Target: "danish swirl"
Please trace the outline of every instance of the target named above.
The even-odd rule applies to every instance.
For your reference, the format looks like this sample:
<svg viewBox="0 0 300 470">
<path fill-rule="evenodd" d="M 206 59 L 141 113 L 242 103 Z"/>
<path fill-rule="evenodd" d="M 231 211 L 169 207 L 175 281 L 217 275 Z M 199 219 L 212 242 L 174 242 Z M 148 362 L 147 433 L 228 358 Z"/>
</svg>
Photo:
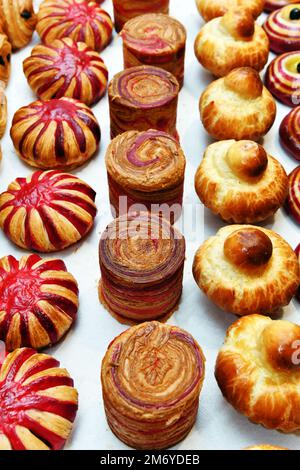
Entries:
<svg viewBox="0 0 300 470">
<path fill-rule="evenodd" d="M 11 67 L 11 56 L 12 48 L 10 43 L 6 35 L 0 33 L 0 84 L 1 86 L 1 82 L 5 84 L 3 85 L 7 85 L 9 79 Z"/>
<path fill-rule="evenodd" d="M 289 106 L 294 107 L 300 104 L 300 52 L 296 51 L 283 54 L 273 60 L 268 67 L 265 79 L 268 90 L 280 101 Z"/>
<path fill-rule="evenodd" d="M 300 47 L 300 3 L 296 4 L 288 5 L 281 9 L 275 11 L 268 16 L 263 26 L 270 40 L 270 48 L 276 53 L 281 53 L 298 50 Z"/>
<path fill-rule="evenodd" d="M 264 0 L 196 0 L 196 4 L 199 12 L 205 21 L 209 21 L 214 18 L 222 16 L 228 11 L 233 9 L 238 8 L 242 10 L 246 9 L 250 11 L 255 19 L 260 15 L 263 10 L 264 6 Z"/>
<path fill-rule="evenodd" d="M 0 28 L 7 36 L 14 50 L 19 49 L 27 45 L 31 40 L 36 24 L 36 16 L 34 12 L 32 0 L 0 0 Z"/>
<path fill-rule="evenodd" d="M 300 160 L 300 106 L 295 108 L 282 120 L 279 131 L 281 144 L 296 160 Z"/>
<path fill-rule="evenodd" d="M 169 14 L 169 0 L 113 0 L 114 13 L 115 27 L 117 32 L 121 31 L 126 22 L 131 19 L 144 14 L 149 13 L 158 13 Z"/>
</svg>

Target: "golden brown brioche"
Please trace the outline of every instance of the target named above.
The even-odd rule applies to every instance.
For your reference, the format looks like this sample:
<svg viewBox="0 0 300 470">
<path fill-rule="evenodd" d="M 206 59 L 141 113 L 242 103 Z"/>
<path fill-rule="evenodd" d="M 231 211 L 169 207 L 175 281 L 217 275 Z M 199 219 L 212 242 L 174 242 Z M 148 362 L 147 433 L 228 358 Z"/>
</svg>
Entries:
<svg viewBox="0 0 300 470">
<path fill-rule="evenodd" d="M 263 69 L 268 59 L 269 49 L 269 41 L 267 35 L 261 26 L 255 24 L 254 18 L 248 10 L 230 10 L 222 17 L 215 18 L 203 26 L 196 38 L 194 48 L 196 57 L 203 67 L 207 69 L 216 76 L 220 77 L 225 75 L 235 68 L 247 66 L 251 67 L 259 71 Z"/>
<path fill-rule="evenodd" d="M 200 99 L 200 114 L 203 125 L 208 133 L 217 140 L 230 139 L 243 140 L 241 139 L 257 140 L 267 133 L 273 124 L 276 116 L 276 105 L 274 99 L 268 90 L 264 86 L 257 71 L 249 67 L 241 67 L 233 70 L 226 76 L 211 83 L 205 90 Z"/>
<path fill-rule="evenodd" d="M 228 329 L 224 344 L 217 357 L 215 372 L 217 382 L 224 396 L 233 407 L 254 423 L 263 425 L 267 428 L 279 430 L 286 433 L 298 431 L 300 427 L 300 360 L 299 355 L 300 333 L 300 326 L 290 322 L 281 320 L 275 320 L 259 315 L 251 315 L 238 320 Z"/>
<path fill-rule="evenodd" d="M 206 22 L 214 18 L 222 16 L 229 10 L 236 8 L 240 8 L 241 10 L 248 9 L 252 14 L 255 19 L 260 15 L 263 10 L 264 4 L 264 0 L 196 0 L 197 7 L 201 15 Z"/>
<path fill-rule="evenodd" d="M 193 273 L 196 282 L 205 294 L 219 307 L 224 310 L 241 316 L 251 314 L 255 312 L 262 314 L 269 314 L 288 304 L 296 292 L 300 282 L 298 259 L 291 247 L 281 236 L 274 232 L 265 228 L 248 225 L 231 225 L 220 229 L 215 236 L 210 237 L 198 250 L 194 258 Z"/>
<path fill-rule="evenodd" d="M 269 451 L 273 451 L 288 450 L 288 449 L 280 447 L 267 444 L 260 444 L 262 445 L 257 445 L 248 447 L 243 450 L 247 450 L 262 451 L 262 450 Z"/>
<path fill-rule="evenodd" d="M 214 213 L 229 223 L 255 223 L 266 219 L 271 216 L 284 204 L 288 191 L 288 177 L 282 165 L 274 158 L 266 153 L 262 146 L 253 141 L 243 140 L 239 141 L 231 140 L 227 140 L 214 143 L 207 147 L 202 161 L 195 175 L 195 189 L 202 203 Z"/>
</svg>

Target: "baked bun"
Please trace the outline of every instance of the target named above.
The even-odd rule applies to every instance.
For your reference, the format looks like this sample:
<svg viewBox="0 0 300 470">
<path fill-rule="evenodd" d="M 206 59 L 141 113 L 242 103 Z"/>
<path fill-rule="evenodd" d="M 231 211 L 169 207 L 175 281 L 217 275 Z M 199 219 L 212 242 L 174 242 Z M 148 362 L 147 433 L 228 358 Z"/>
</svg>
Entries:
<svg viewBox="0 0 300 470">
<path fill-rule="evenodd" d="M 249 225 L 233 225 L 221 228 L 215 236 L 209 238 L 199 249 L 195 255 L 193 267 L 193 274 L 196 282 L 205 294 L 219 307 L 224 310 L 241 316 L 251 314 L 255 312 L 262 314 L 271 314 L 289 303 L 299 287 L 300 281 L 298 259 L 291 247 L 281 236 L 270 230 Z"/>
<path fill-rule="evenodd" d="M 11 131 L 11 137 L 15 148 L 21 159 L 31 166 L 46 169 L 54 169 L 69 170 L 77 167 L 89 160 L 96 151 L 100 141 L 100 127 L 92 111 L 82 102 L 68 98 L 62 98 L 45 101 L 36 101 L 27 106 L 20 108 L 14 115 Z"/>
<path fill-rule="evenodd" d="M 281 9 L 275 11 L 268 16 L 263 26 L 269 38 L 271 50 L 277 53 L 281 53 L 298 50 L 300 47 L 300 3 L 292 5 L 288 5 Z"/>
<path fill-rule="evenodd" d="M 11 64 L 11 55 L 12 49 L 11 44 L 8 40 L 7 36 L 4 34 L 0 33 L 0 85 L 5 84 L 3 85 L 7 85 L 10 74 Z"/>
<path fill-rule="evenodd" d="M 117 32 L 121 31 L 126 22 L 131 19 L 144 14 L 151 13 L 156 13 L 169 14 L 169 0 L 113 0 L 114 14 L 115 24 L 115 28 Z"/>
<path fill-rule="evenodd" d="M 10 184 L 6 192 L 0 194 L 0 226 L 8 238 L 19 247 L 42 252 L 53 252 L 66 248 L 82 239 L 91 229 L 96 215 L 95 193 L 89 185 L 73 175 L 56 171 L 37 171 L 27 178 L 18 178 Z"/>
<path fill-rule="evenodd" d="M 284 169 L 278 161 L 266 153 L 262 146 L 252 141 L 240 141 L 228 140 L 214 143 L 207 147 L 202 161 L 195 176 L 195 187 L 198 195 L 203 204 L 228 223 L 256 223 L 266 219 L 271 216 L 284 204 L 288 191 L 288 178 Z"/>
<path fill-rule="evenodd" d="M 250 11 L 254 18 L 256 18 L 260 15 L 263 10 L 264 6 L 264 0 L 196 0 L 196 4 L 199 12 L 205 21 L 208 21 L 214 18 L 222 16 L 229 10 L 233 9 L 238 8 L 242 10 L 246 9 Z"/>
<path fill-rule="evenodd" d="M 259 315 L 251 315 L 238 320 L 228 329 L 224 344 L 217 357 L 215 372 L 217 382 L 226 400 L 239 412 L 246 416 L 250 421 L 270 429 L 275 429 L 287 433 L 299 431 L 300 427 L 300 363 L 299 358 L 300 326 L 290 322 L 281 320 L 275 320 Z"/>
<path fill-rule="evenodd" d="M 23 65 L 24 73 L 32 90 L 42 100 L 65 97 L 69 97 L 83 101 L 86 105 L 90 106 L 98 102 L 106 92 L 108 77 L 108 71 L 103 61 L 97 52 L 94 51 L 83 42 L 75 43 L 71 38 L 65 38 L 61 40 L 54 40 L 51 46 L 41 45 L 35 46 L 31 52 L 31 56 L 24 60 Z"/>
<path fill-rule="evenodd" d="M 286 200 L 286 207 L 288 212 L 293 218 L 297 223 L 300 223 L 300 166 L 299 166 L 293 170 L 289 176 L 289 187 L 288 196 Z"/>
<path fill-rule="evenodd" d="M 0 389 L 1 403 L 0 426 L 0 450 L 58 450 L 62 448 L 71 433 L 78 407 L 78 394 L 74 386 L 73 382 L 66 369 L 60 368 L 60 363 L 50 355 L 37 353 L 33 349 L 23 348 L 14 351 L 7 355 L 0 367 Z"/>
<path fill-rule="evenodd" d="M 196 38 L 194 48 L 196 57 L 202 66 L 218 77 L 226 75 L 232 70 L 237 67 L 249 66 L 259 71 L 263 69 L 268 59 L 269 49 L 269 42 L 267 36 L 262 27 L 255 23 L 254 18 L 248 10 L 230 10 L 222 17 L 215 18 L 203 26 Z"/>
<path fill-rule="evenodd" d="M 7 102 L 6 95 L 5 95 L 3 87 L 0 84 L 0 139 L 2 138 L 6 129 L 7 121 Z"/>
<path fill-rule="evenodd" d="M 298 3 L 299 0 L 265 0 L 264 10 L 268 12 L 276 10 L 290 4 Z"/>
<path fill-rule="evenodd" d="M 279 131 L 280 139 L 282 145 L 296 160 L 300 160 L 300 106 L 297 106 L 282 120 Z"/>
<path fill-rule="evenodd" d="M 300 51 L 290 52 L 281 55 L 274 59 L 269 65 L 266 74 L 265 80 L 266 86 L 273 95 L 280 101 L 289 106 L 294 107 L 300 104 Z"/>
<path fill-rule="evenodd" d="M 280 447 L 267 444 L 260 444 L 262 445 L 257 445 L 246 448 L 244 450 L 262 451 L 273 451 L 288 450 L 288 449 Z"/>
<path fill-rule="evenodd" d="M 224 77 L 214 81 L 209 85 L 203 93 L 200 100 L 200 114 L 203 125 L 208 133 L 213 137 L 218 140 L 234 139 L 239 140 L 258 140 L 268 132 L 274 122 L 276 114 L 276 105 L 274 100 L 268 91 L 263 85 L 258 72 L 253 69 L 246 67 L 241 68 L 236 68 Z"/>
<path fill-rule="evenodd" d="M 0 0 L 0 30 L 6 34 L 14 50 L 19 49 L 27 45 L 31 40 L 36 24 L 36 16 L 34 12 L 32 0 Z"/>
</svg>

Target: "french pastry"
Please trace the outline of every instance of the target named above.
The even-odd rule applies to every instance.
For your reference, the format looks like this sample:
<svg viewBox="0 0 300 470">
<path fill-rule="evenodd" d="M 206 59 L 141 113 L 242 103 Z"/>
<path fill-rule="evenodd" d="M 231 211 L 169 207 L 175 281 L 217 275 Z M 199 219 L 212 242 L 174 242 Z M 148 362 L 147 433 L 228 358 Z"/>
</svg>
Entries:
<svg viewBox="0 0 300 470">
<path fill-rule="evenodd" d="M 282 120 L 279 131 L 280 139 L 282 145 L 296 160 L 300 160 L 300 106 L 297 106 Z"/>
<path fill-rule="evenodd" d="M 202 161 L 195 175 L 195 189 L 202 203 L 213 212 L 227 222 L 252 224 L 264 220 L 273 215 L 284 204 L 288 191 L 288 176 L 280 163 L 266 152 L 262 146 L 252 141 L 243 140 L 239 141 L 227 140 L 211 144 L 206 150 Z"/>
<path fill-rule="evenodd" d="M 180 232 L 173 228 L 165 218 L 146 212 L 135 212 L 115 219 L 102 234 L 99 247 L 99 257 L 101 273 L 101 279 L 99 285 L 99 296 L 101 301 L 111 314 L 124 323 L 131 323 L 151 320 L 166 319 L 177 309 L 182 291 L 182 280 L 185 257 L 185 241 Z"/>
<path fill-rule="evenodd" d="M 46 253 L 61 250 L 66 248 L 82 239 L 91 229 L 96 215 L 95 192 L 88 184 L 71 174 L 51 170 L 49 171 L 37 171 L 26 178 L 18 178 L 9 185 L 7 191 L 0 195 L 0 226 L 8 238 L 19 247 Z"/>
<path fill-rule="evenodd" d="M 180 87 L 183 87 L 184 75 L 184 67 L 186 40 L 186 31 L 183 25 L 175 19 L 167 15 L 155 13 L 157 14 L 147 14 L 136 17 L 128 21 L 122 30 L 121 35 L 123 42 L 124 68 L 127 68 L 142 65 L 152 65 L 160 67 L 172 73 L 178 80 Z"/>
<path fill-rule="evenodd" d="M 111 128 L 111 137 L 112 139 L 118 135 L 129 130 L 146 131 L 144 130 L 155 129 L 166 132 L 177 138 L 176 124 L 179 87 L 177 79 L 169 72 L 157 67 L 149 66 L 140 66 L 127 69 L 115 75 L 111 81 L 108 88 Z"/>
<path fill-rule="evenodd" d="M 115 26 L 116 32 L 120 32 L 127 21 L 135 17 L 148 13 L 158 13 L 169 14 L 169 0 L 113 0 Z"/>
<path fill-rule="evenodd" d="M 0 139 L 2 138 L 6 129 L 7 121 L 7 101 L 5 93 L 3 88 L 0 83 Z"/>
<path fill-rule="evenodd" d="M 31 40 L 36 24 L 36 16 L 34 12 L 32 0 L 0 0 L 0 30 L 7 35 L 8 39 L 12 46 L 13 50 L 19 49 L 27 45 Z"/>
<path fill-rule="evenodd" d="M 196 283 L 208 297 L 212 301 L 221 309 L 242 316 L 256 312 L 263 315 L 276 313 L 280 308 L 285 306 L 289 303 L 300 285 L 299 263 L 296 255 L 288 243 L 278 234 L 265 228 L 248 225 L 232 225 L 221 228 L 216 235 L 209 238 L 199 249 L 194 257 L 193 272 Z"/>
<path fill-rule="evenodd" d="M 206 88 L 201 97 L 200 102 L 200 113 L 202 122 L 204 127 L 209 134 L 217 140 L 235 139 L 238 140 L 258 140 L 268 132 L 274 122 L 276 114 L 276 105 L 274 100 L 270 93 L 263 85 L 258 72 L 251 68 L 247 67 L 241 67 L 233 70 L 226 76 L 214 81 Z"/>
<path fill-rule="evenodd" d="M 293 170 L 289 176 L 289 187 L 288 196 L 286 200 L 286 208 L 288 212 L 293 218 L 296 222 L 300 223 L 300 167 L 298 167 Z"/>
<path fill-rule="evenodd" d="M 56 98 L 67 97 L 78 99 L 89 106 L 98 102 L 106 92 L 108 77 L 108 71 L 101 57 L 84 43 L 80 42 L 76 44 L 71 38 L 65 38 L 60 40 L 56 40 L 50 45 L 38 45 L 33 48 L 31 56 L 25 59 L 23 63 L 23 67 L 25 75 L 31 88 L 40 99 L 44 100 Z"/>
<path fill-rule="evenodd" d="M 266 74 L 265 80 L 266 86 L 273 95 L 280 101 L 289 106 L 294 107 L 300 104 L 300 50 L 283 54 L 274 59 L 269 65 Z"/>
<path fill-rule="evenodd" d="M 208 70 L 214 75 L 218 77 L 226 75 L 235 68 L 249 66 L 259 71 L 263 69 L 268 59 L 269 49 L 269 42 L 267 36 L 262 27 L 257 24 L 249 10 L 229 10 L 224 16 L 215 18 L 210 21 L 203 26 L 196 38 L 194 47 L 196 56 L 201 65 Z"/>
<path fill-rule="evenodd" d="M 60 363 L 50 355 L 38 353 L 34 350 L 29 348 L 17 349 L 6 356 L 0 368 L 0 391 L 1 403 L 0 426 L 0 450 L 58 450 L 62 449 L 72 430 L 78 407 L 78 394 L 74 386 L 73 381 L 66 369 L 60 368 Z"/>
<path fill-rule="evenodd" d="M 88 106 L 79 101 L 68 98 L 62 98 L 45 101 L 36 101 L 27 106 L 21 108 L 14 114 L 11 130 L 11 137 L 15 148 L 20 158 L 30 165 L 44 169 L 59 169 L 63 170 L 72 169 L 81 165 L 91 158 L 96 151 L 100 141 L 100 127 L 93 113 Z"/>
<path fill-rule="evenodd" d="M 214 18 L 222 16 L 228 11 L 237 8 L 241 10 L 249 10 L 252 14 L 255 19 L 262 13 L 264 6 L 264 0 L 196 0 L 196 4 L 199 12 L 205 21 L 209 21 Z"/>
<path fill-rule="evenodd" d="M 289 433 L 300 430 L 300 394 L 299 390 L 300 380 L 299 354 L 300 326 L 289 321 L 277 320 L 254 314 L 238 320 L 228 329 L 224 344 L 219 353 L 216 361 L 215 374 L 218 385 L 225 399 L 239 412 L 248 418 L 251 422 L 262 425 L 267 428 Z"/>
<path fill-rule="evenodd" d="M 144 132 L 128 131 L 118 136 L 111 142 L 106 154 L 106 165 L 108 176 L 110 202 L 116 215 L 120 215 L 120 197 L 127 197 L 125 212 L 129 211 L 131 206 L 142 203 L 149 212 L 155 203 L 161 207 L 165 204 L 174 211 L 172 222 L 180 216 L 182 203 L 185 166 L 185 156 L 178 142 L 171 136 L 163 132 L 155 130 L 149 130 Z"/>
<path fill-rule="evenodd" d="M 257 445 L 249 447 L 243 450 L 263 451 L 273 451 L 288 450 L 288 449 L 280 447 L 267 444 L 260 444 L 262 445 Z"/>
<path fill-rule="evenodd" d="M 153 450 L 168 448 L 183 440 L 188 434 L 195 423 L 198 411 L 200 394 L 205 374 L 205 358 L 199 345 L 190 334 L 178 327 L 168 325 L 153 321 L 129 328 L 115 339 L 109 346 L 102 363 L 101 376 L 103 398 L 105 411 L 108 423 L 113 433 L 122 441 L 131 447 L 138 449 L 149 449 Z"/>
<path fill-rule="evenodd" d="M 10 351 L 25 346 L 40 349 L 57 343 L 70 328 L 76 316 L 78 308 L 78 289 L 76 280 L 67 270 L 63 261 L 56 259 L 43 259 L 37 255 L 23 256 L 19 261 L 12 256 L 6 256 L 0 259 L 0 339 L 6 343 L 6 349 Z"/>
<path fill-rule="evenodd" d="M 96 3 L 92 1 L 82 0 L 61 0 L 58 2 L 54 0 L 44 0 L 41 4 L 38 14 L 37 31 L 41 39 L 44 44 L 51 45 L 55 39 L 60 39 L 66 37 L 70 37 L 76 42 L 83 42 L 96 51 L 101 51 L 107 46 L 111 39 L 112 35 L 113 24 L 109 14 Z"/>
<path fill-rule="evenodd" d="M 298 3 L 299 0 L 267 0 L 265 1 L 264 10 L 268 12 L 276 10 L 290 4 Z"/>
<path fill-rule="evenodd" d="M 269 38 L 271 50 L 277 53 L 281 53 L 299 50 L 300 46 L 300 3 L 288 5 L 270 14 L 266 20 L 263 26 Z"/>
<path fill-rule="evenodd" d="M 12 48 L 10 43 L 8 40 L 7 36 L 4 34 L 0 33 L 0 85 L 5 84 L 3 85 L 7 85 L 10 74 L 11 64 L 11 56 Z"/>
</svg>

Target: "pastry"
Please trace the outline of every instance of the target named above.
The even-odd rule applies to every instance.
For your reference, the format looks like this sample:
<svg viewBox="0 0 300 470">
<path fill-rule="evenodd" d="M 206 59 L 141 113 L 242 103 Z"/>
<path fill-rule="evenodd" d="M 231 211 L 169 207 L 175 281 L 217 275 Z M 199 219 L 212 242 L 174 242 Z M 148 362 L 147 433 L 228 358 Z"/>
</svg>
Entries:
<svg viewBox="0 0 300 470">
<path fill-rule="evenodd" d="M 153 450 L 171 447 L 186 437 L 195 423 L 199 404 L 199 397 L 202 387 L 205 371 L 205 358 L 200 347 L 191 335 L 178 327 L 166 325 L 158 322 L 148 322 L 128 329 L 117 337 L 109 346 L 102 363 L 101 375 L 103 399 L 107 421 L 113 433 L 122 441 L 131 447 L 138 449 L 149 449 Z"/>
<path fill-rule="evenodd" d="M 271 217 L 284 204 L 288 191 L 288 177 L 282 165 L 274 158 L 266 153 L 262 146 L 252 141 L 242 140 L 243 141 L 226 140 L 211 144 L 206 150 L 202 161 L 195 175 L 195 189 L 202 203 L 214 213 L 229 223 L 242 223 L 253 224 Z"/>
<path fill-rule="evenodd" d="M 10 351 L 25 346 L 38 349 L 50 346 L 58 342 L 70 328 L 76 316 L 78 308 L 78 289 L 76 280 L 67 270 L 63 261 L 56 259 L 43 259 L 36 255 L 22 256 L 20 262 L 12 256 L 7 256 L 0 259 L 0 339 L 6 343 L 6 348 Z"/>
<path fill-rule="evenodd" d="M 150 130 L 145 132 L 129 131 L 118 136 L 111 142 L 106 154 L 106 165 L 108 176 L 110 202 L 116 215 L 128 211 L 137 204 L 145 205 L 145 210 L 154 211 L 154 204 L 174 211 L 172 222 L 181 216 L 185 167 L 185 156 L 177 141 L 169 135 L 163 132 L 155 130 Z M 127 198 L 124 209 L 120 207 L 120 200 L 122 196 Z"/>
<path fill-rule="evenodd" d="M 4 92 L 3 85 L 2 87 L 0 83 L 0 139 L 2 138 L 6 129 L 7 121 L 7 100 Z"/>
<path fill-rule="evenodd" d="M 19 247 L 42 252 L 51 252 L 61 250 L 79 241 L 91 230 L 96 214 L 95 193 L 89 185 L 73 175 L 56 171 L 37 171 L 26 178 L 18 178 L 10 184 L 6 192 L 0 194 L 0 226 L 8 238 Z"/>
<path fill-rule="evenodd" d="M 194 47 L 196 56 L 201 65 L 216 76 L 220 77 L 226 75 L 234 68 L 248 66 L 253 68 L 259 71 L 263 69 L 268 59 L 269 49 L 269 42 L 267 36 L 262 27 L 255 23 L 254 18 L 248 10 L 229 10 L 223 17 L 214 18 L 203 26 L 196 38 Z"/>
<path fill-rule="evenodd" d="M 208 239 L 199 249 L 194 257 L 193 272 L 195 281 L 205 294 L 219 307 L 224 310 L 241 316 L 251 314 L 255 312 L 262 314 L 272 314 L 289 303 L 299 287 L 300 281 L 298 259 L 291 247 L 281 236 L 270 230 L 249 225 L 232 225 L 220 229 L 216 235 Z"/>
<path fill-rule="evenodd" d="M 264 6 L 264 0 L 196 0 L 196 4 L 199 12 L 205 21 L 208 21 L 214 18 L 222 16 L 229 10 L 237 8 L 241 10 L 247 9 L 251 12 L 254 18 L 256 18 L 260 15 L 263 10 Z"/>
<path fill-rule="evenodd" d="M 262 445 L 257 445 L 249 447 L 243 450 L 263 451 L 273 451 L 288 450 L 288 449 L 280 447 L 267 444 L 260 444 Z"/>
<path fill-rule="evenodd" d="M 71 433 L 78 407 L 78 394 L 66 369 L 60 368 L 60 363 L 50 355 L 40 354 L 30 348 L 22 348 L 14 351 L 7 355 L 0 367 L 0 391 L 1 403 L 0 426 L 0 450 L 58 450 L 62 448 Z"/>
<path fill-rule="evenodd" d="M 11 64 L 11 56 L 12 48 L 10 43 L 8 40 L 7 36 L 4 34 L 0 33 L 0 86 L 4 84 L 5 85 L 7 85 L 10 74 Z"/>
<path fill-rule="evenodd" d="M 294 107 L 300 104 L 300 51 L 296 51 L 283 54 L 274 59 L 269 65 L 266 74 L 265 80 L 266 86 L 273 95 L 280 101 L 289 106 Z"/>
<path fill-rule="evenodd" d="M 68 98 L 63 98 L 44 101 L 37 101 L 19 109 L 14 116 L 11 131 L 11 137 L 18 155 L 31 166 L 46 169 L 53 169 L 70 170 L 83 164 L 90 159 L 97 149 L 100 141 L 100 127 L 92 111 L 86 105 L 79 101 Z"/>
<path fill-rule="evenodd" d="M 222 393 L 228 402 L 239 412 L 246 416 L 251 422 L 262 425 L 267 428 L 289 433 L 300 430 L 300 394 L 299 390 L 300 380 L 299 354 L 300 332 L 300 326 L 290 322 L 281 320 L 275 320 L 259 315 L 251 315 L 238 320 L 228 329 L 224 344 L 218 355 L 215 370 L 216 379 Z"/>
<path fill-rule="evenodd" d="M 127 69 L 115 75 L 111 81 L 108 88 L 111 126 L 111 139 L 126 131 L 131 130 L 143 131 L 151 129 L 155 129 L 166 132 L 175 137 L 178 137 L 176 129 L 177 109 L 179 86 L 177 79 L 170 73 L 160 68 L 151 66 L 140 66 Z"/>
<path fill-rule="evenodd" d="M 63 38 L 65 39 L 53 41 L 52 45 L 38 45 L 33 48 L 31 56 L 24 60 L 23 65 L 24 72 L 31 88 L 37 95 L 41 99 L 45 100 L 55 98 L 68 97 L 81 100 L 89 106 L 98 102 L 106 92 L 108 77 L 108 71 L 103 61 L 98 54 L 82 42 L 76 43 L 71 38 Z"/>
<path fill-rule="evenodd" d="M 32 0 L 0 0 L 0 30 L 6 34 L 14 50 L 19 49 L 27 45 L 31 40 L 36 24 L 36 16 L 34 12 Z"/>
<path fill-rule="evenodd" d="M 300 46 L 300 3 L 296 4 L 288 5 L 281 9 L 275 11 L 268 16 L 263 26 L 269 38 L 271 50 L 277 53 L 281 53 L 299 50 Z"/>
<path fill-rule="evenodd" d="M 289 189 L 288 196 L 286 202 L 286 207 L 288 212 L 293 218 L 296 222 L 300 223 L 300 166 L 293 170 L 289 176 Z"/>
<path fill-rule="evenodd" d="M 111 40 L 113 25 L 109 14 L 93 1 L 81 0 L 61 0 L 58 2 L 55 0 L 44 0 L 41 4 L 38 14 L 37 31 L 41 39 L 44 44 L 51 45 L 55 39 L 60 39 L 66 37 L 70 37 L 76 42 L 84 42 L 91 48 L 97 51 L 103 50 Z"/>
<path fill-rule="evenodd" d="M 158 13 L 169 14 L 169 0 L 113 0 L 114 13 L 115 27 L 117 32 L 121 31 L 126 22 L 131 19 L 140 15 L 148 13 Z"/>
<path fill-rule="evenodd" d="M 218 140 L 232 139 L 241 140 L 257 140 L 267 133 L 272 126 L 274 122 L 276 114 L 276 105 L 274 100 L 268 91 L 263 85 L 258 72 L 253 69 L 246 67 L 241 68 L 236 68 L 224 77 L 214 81 L 206 88 L 201 97 L 200 102 L 200 114 L 203 125 L 207 132 L 213 137 Z"/>
<path fill-rule="evenodd" d="M 282 145 L 296 160 L 300 160 L 300 106 L 295 108 L 282 120 L 279 131 L 280 139 Z"/>
<path fill-rule="evenodd" d="M 121 35 L 123 42 L 124 68 L 127 68 L 142 65 L 152 65 L 160 67 L 172 73 L 178 80 L 180 87 L 183 87 L 186 38 L 186 31 L 183 25 L 175 19 L 167 15 L 155 13 L 157 14 L 147 14 L 136 17 L 127 22 L 122 30 Z"/>
<path fill-rule="evenodd" d="M 126 215 L 114 220 L 102 234 L 99 247 L 99 257 L 101 273 L 101 280 L 99 286 L 99 293 L 101 302 L 119 321 L 129 323 L 168 318 L 177 309 L 182 290 L 182 280 L 185 257 L 185 238 L 163 218 L 147 212 L 140 212 Z"/>
<path fill-rule="evenodd" d="M 267 0 L 265 1 L 264 10 L 268 12 L 276 10 L 290 4 L 298 3 L 300 1 L 298 0 Z"/>
</svg>

